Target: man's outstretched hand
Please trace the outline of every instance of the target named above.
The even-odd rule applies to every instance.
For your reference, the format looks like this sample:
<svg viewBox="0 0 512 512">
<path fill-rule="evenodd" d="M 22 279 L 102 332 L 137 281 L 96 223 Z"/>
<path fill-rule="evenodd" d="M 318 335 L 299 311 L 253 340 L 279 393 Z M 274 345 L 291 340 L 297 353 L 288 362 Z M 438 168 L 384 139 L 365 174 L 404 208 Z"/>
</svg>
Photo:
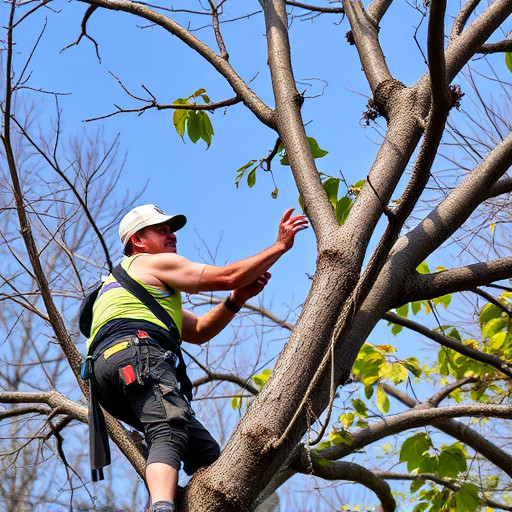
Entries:
<svg viewBox="0 0 512 512">
<path fill-rule="evenodd" d="M 307 228 L 309 224 L 307 218 L 303 215 L 292 216 L 293 208 L 289 208 L 284 214 L 280 222 L 276 244 L 282 244 L 286 252 L 293 247 L 295 236 L 298 232 Z"/>
</svg>

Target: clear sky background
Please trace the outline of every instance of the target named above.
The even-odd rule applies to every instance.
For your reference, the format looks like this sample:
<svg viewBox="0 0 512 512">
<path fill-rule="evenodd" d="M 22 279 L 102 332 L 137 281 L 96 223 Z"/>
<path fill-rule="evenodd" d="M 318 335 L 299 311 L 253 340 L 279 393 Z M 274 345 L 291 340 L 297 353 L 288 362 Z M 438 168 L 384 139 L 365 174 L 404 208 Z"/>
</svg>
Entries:
<svg viewBox="0 0 512 512">
<path fill-rule="evenodd" d="M 117 76 L 133 94 L 148 97 L 141 85 L 145 85 L 162 105 L 187 96 L 204 87 L 212 102 L 231 98 L 234 94 L 222 77 L 193 51 L 167 32 L 131 15 L 98 9 L 88 22 L 88 32 L 98 43 L 101 62 L 96 57 L 94 45 L 84 37 L 79 45 L 60 51 L 77 39 L 87 5 L 79 2 L 55 1 L 17 27 L 15 37 L 20 52 L 15 58 L 15 66 L 20 69 L 39 34 L 46 16 L 47 26 L 29 68 L 31 77 L 27 85 L 36 89 L 70 94 L 59 96 L 59 107 L 62 111 L 64 138 L 103 127 L 107 141 L 120 134 L 121 152 L 126 152 L 125 172 L 118 186 L 119 197 L 145 189 L 138 203 L 154 203 L 169 213 L 185 213 L 189 223 L 178 235 L 178 251 L 192 260 L 206 255 L 201 239 L 212 249 L 218 248 L 217 264 L 221 264 L 251 255 L 274 242 L 280 217 L 289 206 L 298 208 L 298 193 L 288 167 L 281 166 L 277 157 L 272 165 L 279 192 L 278 199 L 270 198 L 274 185 L 270 176 L 259 169 L 256 185 L 250 190 L 244 180 L 235 188 L 236 170 L 250 160 L 266 157 L 275 144 L 276 135 L 262 124 L 241 104 L 213 113 L 211 117 L 215 133 L 211 147 L 207 150 L 203 140 L 194 145 L 186 136 L 184 144 L 172 125 L 172 110 L 151 110 L 142 114 L 119 114 L 104 120 L 87 123 L 83 120 L 115 112 L 115 104 L 127 109 L 142 106 L 124 92 L 110 72 Z M 312 18 L 292 19 L 290 32 L 294 70 L 298 90 L 307 96 L 302 112 L 308 133 L 329 153 L 317 162 L 319 171 L 335 176 L 342 175 L 349 185 L 366 177 L 378 149 L 379 128 L 363 126 L 362 117 L 370 92 L 363 75 L 355 47 L 345 41 L 348 23 L 341 15 L 325 15 Z M 424 49 L 424 28 L 420 14 L 403 2 L 394 2 L 381 25 L 381 41 L 391 73 L 406 85 L 412 85 L 426 70 L 424 59 L 413 38 L 415 32 Z M 270 107 L 274 106 L 267 64 L 265 30 L 262 14 L 221 25 L 231 64 Z M 278 314 L 299 305 L 306 297 L 314 270 L 316 251 L 313 231 L 309 229 L 297 236 L 295 247 L 272 268 L 274 276 L 264 294 Z M 53 96 L 34 93 L 35 106 L 41 113 L 41 129 L 46 130 L 51 119 L 56 116 Z M 239 2 L 226 3 L 227 17 L 234 18 L 259 10 L 258 2 Z M 207 26 L 193 33 L 217 50 L 205 15 L 193 27 Z M 401 343 L 382 327 L 369 340 L 377 343 Z M 9 6 L 0 3 L 0 19 L 5 25 Z M 186 23 L 186 15 L 173 15 L 176 21 Z M 503 56 L 495 56 L 494 63 L 503 67 Z M 119 242 L 113 258 L 120 258 L 122 248 Z M 125 204 L 126 212 L 136 205 Z M 111 230 L 117 228 L 114 218 Z"/>
</svg>

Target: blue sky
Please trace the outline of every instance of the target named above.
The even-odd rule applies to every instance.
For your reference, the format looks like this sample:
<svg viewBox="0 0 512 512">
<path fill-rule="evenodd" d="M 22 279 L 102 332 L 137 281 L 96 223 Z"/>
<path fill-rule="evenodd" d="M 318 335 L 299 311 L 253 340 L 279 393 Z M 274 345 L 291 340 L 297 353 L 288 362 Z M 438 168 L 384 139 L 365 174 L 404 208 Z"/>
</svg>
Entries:
<svg viewBox="0 0 512 512">
<path fill-rule="evenodd" d="M 185 213 L 189 220 L 187 227 L 179 233 L 179 252 L 191 259 L 201 258 L 197 250 L 203 238 L 212 249 L 218 245 L 218 265 L 248 256 L 268 246 L 275 240 L 279 218 L 288 207 L 298 207 L 297 191 L 287 167 L 281 166 L 276 158 L 273 168 L 279 192 L 277 200 L 269 196 L 274 187 L 271 177 L 259 171 L 256 185 L 250 190 L 244 181 L 237 190 L 234 184 L 237 169 L 250 160 L 265 157 L 275 144 L 275 134 L 265 127 L 242 105 L 216 111 L 211 117 L 215 132 L 211 147 L 206 150 L 203 142 L 182 141 L 172 126 L 172 111 L 148 111 L 142 115 L 122 114 L 92 123 L 83 123 L 85 119 L 105 115 L 115 110 L 114 104 L 133 109 L 138 104 L 125 94 L 110 72 L 116 75 L 133 94 L 147 96 L 140 85 L 146 86 L 161 103 L 170 103 L 203 87 L 213 102 L 232 97 L 233 93 L 222 78 L 205 62 L 175 37 L 127 14 L 104 11 L 95 11 L 88 24 L 88 32 L 98 41 L 101 64 L 96 57 L 94 45 L 87 39 L 65 51 L 60 50 L 77 39 L 86 3 L 57 1 L 50 4 L 56 12 L 42 9 L 16 29 L 17 47 L 25 53 L 36 40 L 46 15 L 47 28 L 29 68 L 32 74 L 28 85 L 38 89 L 71 94 L 58 97 L 63 114 L 65 137 L 102 126 L 110 140 L 120 133 L 121 150 L 127 152 L 126 171 L 119 185 L 119 198 L 128 190 L 139 191 L 149 183 L 139 203 L 155 203 L 169 213 Z M 330 153 L 317 162 L 319 171 L 336 176 L 341 172 L 349 184 L 365 178 L 378 148 L 379 135 L 375 129 L 364 127 L 361 119 L 369 94 L 355 48 L 348 45 L 345 38 L 349 23 L 338 15 L 294 20 L 291 26 L 292 59 L 298 90 L 307 96 L 302 112 L 308 134 Z M 272 107 L 272 96 L 266 59 L 263 17 L 258 15 L 222 26 L 232 66 Z M 425 64 L 412 38 L 421 16 L 402 2 L 395 2 L 382 22 L 381 37 L 388 64 L 395 77 L 409 86 L 425 72 Z M 298 235 L 295 247 L 272 268 L 274 276 L 265 293 L 279 313 L 300 304 L 306 296 L 314 269 L 316 251 L 313 233 L 310 229 Z M 43 113 L 42 130 L 55 112 L 52 96 L 37 94 L 38 107 Z M 230 3 L 240 8 L 233 16 L 259 9 L 258 2 Z M 378 343 L 396 342 L 387 329 L 380 329 L 375 336 Z M 194 32 L 200 38 L 212 44 L 210 28 Z M 0 19 L 6 19 L 7 5 L 0 4 Z M 16 55 L 16 66 L 21 66 L 27 53 Z M 419 28 L 419 40 L 424 29 L 424 23 Z M 120 245 L 114 257 L 121 257 Z"/>
</svg>

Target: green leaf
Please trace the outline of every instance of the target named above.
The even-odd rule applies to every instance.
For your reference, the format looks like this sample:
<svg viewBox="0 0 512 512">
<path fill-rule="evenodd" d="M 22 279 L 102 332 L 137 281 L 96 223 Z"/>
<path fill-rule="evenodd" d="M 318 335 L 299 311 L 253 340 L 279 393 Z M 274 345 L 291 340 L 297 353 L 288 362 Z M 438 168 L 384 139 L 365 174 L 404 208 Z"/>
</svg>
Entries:
<svg viewBox="0 0 512 512">
<path fill-rule="evenodd" d="M 251 170 L 247 177 L 247 183 L 249 187 L 250 188 L 251 188 L 255 185 L 256 181 L 256 168 L 255 168 Z"/>
<path fill-rule="evenodd" d="M 430 456 L 429 454 L 424 454 L 419 463 L 417 467 L 418 473 L 437 473 L 438 457 L 434 456 Z"/>
<path fill-rule="evenodd" d="M 418 361 L 416 357 L 412 356 L 400 362 L 402 363 L 407 370 L 411 372 L 414 376 L 418 378 L 421 376 L 422 372 L 421 368 Z"/>
<path fill-rule="evenodd" d="M 341 179 L 330 177 L 321 184 L 331 204 L 336 205 L 340 180 Z"/>
<path fill-rule="evenodd" d="M 387 354 L 391 354 L 396 352 L 396 348 L 394 346 L 386 344 L 382 344 L 384 345 L 376 345 L 376 347 L 375 348 Z"/>
<path fill-rule="evenodd" d="M 352 404 L 355 410 L 359 415 L 363 417 L 367 417 L 368 416 L 368 412 L 367 407 L 362 400 L 358 399 L 352 399 Z"/>
<path fill-rule="evenodd" d="M 316 140 L 312 137 L 307 137 L 308 142 L 311 150 L 312 157 L 315 159 L 324 157 L 329 152 L 320 148 Z"/>
<path fill-rule="evenodd" d="M 373 395 L 374 389 L 372 385 L 368 385 L 364 387 L 364 389 L 365 397 L 369 400 Z"/>
<path fill-rule="evenodd" d="M 364 185 L 365 185 L 366 181 L 365 179 L 361 180 L 360 180 L 354 184 L 350 185 L 349 190 L 349 194 L 357 196 L 361 190 Z"/>
<path fill-rule="evenodd" d="M 377 386 L 377 404 L 379 408 L 383 414 L 386 414 L 389 410 L 390 403 L 387 394 L 381 386 Z"/>
<path fill-rule="evenodd" d="M 467 471 L 467 455 L 463 446 L 462 443 L 454 443 L 447 446 L 443 446 L 442 450 L 439 456 L 438 475 L 442 477 L 455 478 L 460 473 Z"/>
<path fill-rule="evenodd" d="M 481 328 L 491 320 L 502 317 L 502 310 L 497 306 L 488 302 L 481 310 L 479 316 L 479 321 Z"/>
<path fill-rule="evenodd" d="M 489 348 L 495 351 L 496 351 L 502 348 L 507 338 L 508 334 L 507 332 L 501 331 L 491 337 L 489 344 Z"/>
<path fill-rule="evenodd" d="M 490 338 L 499 332 L 506 327 L 506 322 L 501 318 L 493 318 L 483 326 L 481 330 L 482 334 L 485 338 Z"/>
<path fill-rule="evenodd" d="M 189 99 L 193 97 L 197 97 L 205 93 L 207 89 L 201 88 L 197 90 L 196 90 L 194 94 L 189 97 Z"/>
<path fill-rule="evenodd" d="M 392 324 L 393 326 L 391 330 L 392 334 L 396 336 L 398 334 L 402 331 L 403 327 L 401 325 L 397 324 Z"/>
<path fill-rule="evenodd" d="M 315 461 L 318 465 L 323 467 L 327 467 L 330 465 L 330 461 L 329 460 L 322 457 L 317 457 Z"/>
<path fill-rule="evenodd" d="M 355 418 L 355 414 L 353 413 L 344 413 L 339 416 L 339 420 L 345 429 L 347 429 L 352 425 Z"/>
<path fill-rule="evenodd" d="M 183 109 L 175 109 L 173 115 L 173 124 L 176 130 L 182 139 L 184 138 L 185 128 L 186 119 L 190 111 Z"/>
<path fill-rule="evenodd" d="M 411 309 L 414 315 L 416 315 L 421 309 L 422 302 L 420 301 L 415 301 L 411 303 Z"/>
<path fill-rule="evenodd" d="M 241 409 L 242 402 L 242 398 L 239 396 L 234 396 L 231 400 L 231 405 L 233 409 L 237 410 Z"/>
<path fill-rule="evenodd" d="M 426 502 L 419 502 L 421 503 L 417 504 L 413 510 L 413 512 L 424 512 L 430 505 L 430 503 Z"/>
<path fill-rule="evenodd" d="M 396 313 L 400 316 L 406 318 L 407 318 L 409 309 L 409 304 L 405 304 L 396 309 Z"/>
<path fill-rule="evenodd" d="M 429 436 L 424 433 L 418 433 L 406 439 L 403 443 L 400 450 L 400 456 L 399 458 L 400 462 L 407 462 L 407 470 L 410 472 L 417 468 L 432 445 Z"/>
<path fill-rule="evenodd" d="M 411 494 L 413 494 L 419 490 L 425 483 L 425 480 L 420 479 L 416 479 L 411 482 L 410 490 Z"/>
<path fill-rule="evenodd" d="M 452 328 L 451 330 L 446 333 L 447 336 L 462 342 L 462 339 L 459 332 L 456 328 Z"/>
<path fill-rule="evenodd" d="M 332 446 L 333 445 L 337 445 L 343 443 L 349 445 L 353 444 L 353 438 L 351 434 L 347 431 L 345 430 L 335 430 L 330 433 L 330 438 Z"/>
<path fill-rule="evenodd" d="M 187 122 L 187 133 L 190 139 L 193 143 L 197 142 L 201 136 L 202 132 L 202 128 L 200 118 L 198 115 L 198 112 L 192 111 L 188 111 Z"/>
<path fill-rule="evenodd" d="M 203 111 L 199 111 L 198 113 L 201 131 L 200 137 L 206 142 L 208 148 L 211 145 L 212 137 L 214 134 L 214 132 L 212 124 L 208 114 Z"/>
<path fill-rule="evenodd" d="M 339 200 L 337 202 L 335 208 L 335 213 L 337 222 L 341 225 L 344 223 L 352 207 L 353 203 L 352 199 L 348 196 L 344 196 Z"/>
<path fill-rule="evenodd" d="M 249 162 L 237 170 L 236 173 L 238 174 L 235 180 L 235 184 L 237 188 L 238 188 L 240 180 L 242 179 L 244 175 L 247 170 L 248 169 L 256 163 L 256 160 L 250 160 Z"/>
<path fill-rule="evenodd" d="M 263 386 L 267 381 L 271 374 L 271 370 L 269 369 L 265 369 L 264 371 L 259 374 L 252 376 L 252 379 L 254 383 L 260 387 L 264 387 Z"/>
<path fill-rule="evenodd" d="M 429 268 L 426 261 L 423 261 L 416 269 L 417 272 L 421 274 L 429 274 L 430 272 Z"/>
<path fill-rule="evenodd" d="M 482 500 L 478 493 L 478 487 L 473 484 L 467 483 L 463 483 L 459 491 L 455 495 L 456 508 L 456 512 L 475 512 L 482 504 Z"/>
<path fill-rule="evenodd" d="M 447 294 L 437 298 L 433 299 L 433 303 L 442 305 L 446 308 L 448 308 L 452 298 L 452 296 L 451 294 Z"/>
<path fill-rule="evenodd" d="M 201 94 L 201 98 L 202 98 L 205 104 L 211 103 L 211 101 L 208 95 L 204 94 Z"/>
<path fill-rule="evenodd" d="M 510 72 L 512 72 L 512 52 L 506 52 L 505 55 L 505 61 L 506 65 Z"/>
</svg>

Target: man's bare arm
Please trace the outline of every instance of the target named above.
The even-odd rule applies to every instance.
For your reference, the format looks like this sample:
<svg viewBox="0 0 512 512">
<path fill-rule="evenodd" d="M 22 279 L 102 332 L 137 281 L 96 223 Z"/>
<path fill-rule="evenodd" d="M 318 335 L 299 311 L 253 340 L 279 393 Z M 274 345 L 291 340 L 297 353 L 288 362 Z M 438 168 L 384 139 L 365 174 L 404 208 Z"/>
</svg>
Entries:
<svg viewBox="0 0 512 512">
<path fill-rule="evenodd" d="M 280 223 L 277 240 L 273 245 L 255 255 L 221 267 L 207 265 L 195 263 L 175 254 L 166 253 L 150 255 L 135 261 L 132 265 L 135 272 L 142 270 L 145 275 L 137 275 L 146 282 L 152 277 L 159 280 L 171 288 L 189 293 L 195 293 L 199 291 L 212 291 L 233 290 L 250 284 L 266 271 L 286 252 L 293 246 L 295 234 L 308 227 L 307 219 L 302 215 L 291 217 L 292 209 L 285 211 Z"/>
<path fill-rule="evenodd" d="M 199 317 L 187 311 L 183 311 L 182 330 L 182 337 L 184 341 L 196 344 L 201 344 L 207 342 L 219 333 L 234 317 L 235 313 L 230 310 L 222 303 L 212 308 L 206 313 Z M 234 290 L 230 295 L 230 299 L 235 305 L 240 307 L 244 305 L 247 300 L 261 292 L 268 282 L 271 276 L 267 271 L 254 281 L 248 285 Z"/>
</svg>

